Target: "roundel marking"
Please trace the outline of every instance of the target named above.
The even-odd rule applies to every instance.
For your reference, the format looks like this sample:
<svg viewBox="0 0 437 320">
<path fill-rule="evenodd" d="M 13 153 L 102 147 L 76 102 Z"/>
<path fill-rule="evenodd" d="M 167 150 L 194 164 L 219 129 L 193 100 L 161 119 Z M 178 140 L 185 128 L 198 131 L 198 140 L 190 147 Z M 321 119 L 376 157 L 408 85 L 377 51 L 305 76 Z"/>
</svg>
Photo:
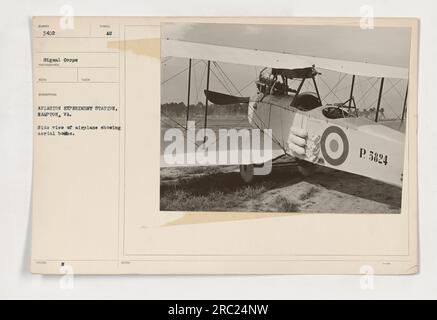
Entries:
<svg viewBox="0 0 437 320">
<path fill-rule="evenodd" d="M 343 130 L 339 127 L 335 126 L 329 126 L 323 133 L 321 139 L 321 150 L 325 160 L 331 165 L 336 166 L 343 164 L 347 158 L 349 151 L 349 143 L 346 135 Z M 328 138 L 330 138 L 329 144 L 328 142 Z M 340 149 L 341 153 L 338 155 Z"/>
</svg>

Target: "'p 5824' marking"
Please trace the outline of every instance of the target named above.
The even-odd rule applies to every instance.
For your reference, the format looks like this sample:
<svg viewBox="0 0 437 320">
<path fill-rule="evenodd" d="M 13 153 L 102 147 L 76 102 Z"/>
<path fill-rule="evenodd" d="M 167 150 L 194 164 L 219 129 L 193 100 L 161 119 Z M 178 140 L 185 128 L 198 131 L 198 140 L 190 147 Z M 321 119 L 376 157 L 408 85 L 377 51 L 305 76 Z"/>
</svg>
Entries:
<svg viewBox="0 0 437 320">
<path fill-rule="evenodd" d="M 364 148 L 360 148 L 360 153 L 359 155 L 361 159 L 367 159 L 372 162 L 378 164 L 385 165 L 385 167 L 388 163 L 388 156 L 385 154 L 379 153 L 372 150 L 368 150 Z"/>
</svg>

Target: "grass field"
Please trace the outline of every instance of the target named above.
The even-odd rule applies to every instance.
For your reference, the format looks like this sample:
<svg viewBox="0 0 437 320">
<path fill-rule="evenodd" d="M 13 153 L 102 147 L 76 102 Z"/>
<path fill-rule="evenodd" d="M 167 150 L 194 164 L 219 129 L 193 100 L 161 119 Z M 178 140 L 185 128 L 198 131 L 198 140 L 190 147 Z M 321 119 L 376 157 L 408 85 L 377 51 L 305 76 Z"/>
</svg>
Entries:
<svg viewBox="0 0 437 320">
<path fill-rule="evenodd" d="M 323 169 L 323 172 L 317 172 L 309 177 L 303 177 L 295 167 L 275 168 L 270 175 L 257 177 L 255 181 L 249 185 L 245 184 L 241 179 L 235 167 L 197 167 L 195 168 L 171 168 L 161 169 L 160 205 L 162 211 L 200 211 L 281 212 L 371 213 L 399 213 L 401 204 L 401 189 L 364 177 L 334 170 Z"/>
</svg>

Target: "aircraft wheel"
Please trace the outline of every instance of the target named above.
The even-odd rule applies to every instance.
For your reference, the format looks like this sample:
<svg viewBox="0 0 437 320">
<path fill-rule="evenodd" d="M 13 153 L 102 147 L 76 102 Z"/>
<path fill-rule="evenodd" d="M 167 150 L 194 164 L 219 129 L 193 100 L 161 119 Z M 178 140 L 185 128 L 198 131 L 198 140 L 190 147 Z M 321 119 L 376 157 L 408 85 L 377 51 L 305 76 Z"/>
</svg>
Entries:
<svg viewBox="0 0 437 320">
<path fill-rule="evenodd" d="M 317 165 L 315 165 L 310 163 L 306 163 L 304 164 L 298 165 L 298 171 L 305 177 L 311 176 L 313 174 L 317 171 Z"/>
<path fill-rule="evenodd" d="M 250 183 L 253 181 L 254 177 L 254 166 L 252 165 L 240 165 L 240 175 L 242 179 L 245 183 Z"/>
</svg>

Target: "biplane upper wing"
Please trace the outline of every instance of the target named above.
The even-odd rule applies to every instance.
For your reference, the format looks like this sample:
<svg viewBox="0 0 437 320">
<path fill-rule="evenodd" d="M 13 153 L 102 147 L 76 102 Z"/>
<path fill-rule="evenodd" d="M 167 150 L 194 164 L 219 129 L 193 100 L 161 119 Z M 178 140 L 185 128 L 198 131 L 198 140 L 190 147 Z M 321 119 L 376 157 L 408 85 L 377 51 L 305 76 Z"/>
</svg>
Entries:
<svg viewBox="0 0 437 320">
<path fill-rule="evenodd" d="M 171 56 L 175 57 L 217 61 L 228 63 L 259 66 L 290 69 L 300 68 L 315 65 L 319 68 L 361 76 L 371 77 L 408 79 L 408 67 L 400 66 L 394 66 L 367 62 L 363 59 L 351 58 L 355 60 L 337 59 L 287 53 L 282 53 L 270 51 L 254 49 L 248 49 L 225 46 L 169 39 L 161 39 L 161 51 L 164 56 Z"/>
</svg>

